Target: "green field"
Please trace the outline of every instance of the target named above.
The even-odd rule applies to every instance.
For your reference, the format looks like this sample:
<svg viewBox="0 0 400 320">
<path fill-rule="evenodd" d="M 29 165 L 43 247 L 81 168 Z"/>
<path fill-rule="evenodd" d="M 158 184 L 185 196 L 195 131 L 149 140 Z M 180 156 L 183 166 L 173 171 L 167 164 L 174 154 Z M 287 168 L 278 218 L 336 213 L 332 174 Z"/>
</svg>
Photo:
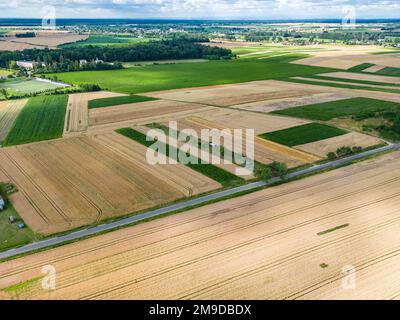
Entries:
<svg viewBox="0 0 400 320">
<path fill-rule="evenodd" d="M 358 65 L 348 69 L 348 71 L 353 72 L 360 72 L 373 66 L 374 66 L 374 64 L 368 63 L 365 63 Z"/>
<path fill-rule="evenodd" d="M 201 164 L 201 161 L 193 156 L 191 156 L 191 163 L 187 164 L 188 167 L 218 182 L 225 187 L 228 187 L 244 183 L 244 179 L 234 175 L 214 165 L 210 164 Z M 125 128 L 116 130 L 119 134 L 123 135 L 149 148 L 155 143 L 151 141 L 147 141 L 146 135 L 131 128 Z M 174 159 L 178 161 L 179 160 L 175 157 L 179 152 L 179 150 L 169 146 L 167 146 L 165 155 Z M 197 162 L 200 164 L 195 164 Z M 172 154 L 169 152 L 172 151 Z"/>
<path fill-rule="evenodd" d="M 341 129 L 326 125 L 317 123 L 308 124 L 286 129 L 260 135 L 261 138 L 268 140 L 291 147 L 295 146 L 309 143 L 326 139 L 337 136 L 343 135 L 349 132 Z"/>
<path fill-rule="evenodd" d="M 58 78 L 68 83 L 80 84 L 91 83 L 95 83 L 106 89 L 117 92 L 132 94 L 154 91 L 203 86 L 225 84 L 245 82 L 257 80 L 280 79 L 297 76 L 303 76 L 326 72 L 330 72 L 334 69 L 316 67 L 292 64 L 287 63 L 295 57 L 287 57 L 267 59 L 266 61 L 258 60 L 212 61 L 198 64 L 194 63 L 187 64 L 163 65 L 151 65 L 140 68 L 134 68 L 118 70 L 102 71 L 89 71 L 62 73 L 57 74 Z"/>
<path fill-rule="evenodd" d="M 87 40 L 81 41 L 60 46 L 60 47 L 64 48 L 79 47 L 83 47 L 91 45 L 94 46 L 126 46 L 146 42 L 150 40 L 146 39 L 140 38 L 135 38 L 127 36 L 118 35 L 113 35 L 91 34 Z"/>
<path fill-rule="evenodd" d="M 19 246 L 29 243 L 36 239 L 34 234 L 27 226 L 23 229 L 18 229 L 18 224 L 23 222 L 18 214 L 11 204 L 7 201 L 5 210 L 0 213 L 0 251 Z M 9 223 L 8 218 L 13 215 L 16 221 L 12 224 Z M 2 190 L 4 185 L 0 183 L 0 191 Z"/>
<path fill-rule="evenodd" d="M 33 142 L 58 138 L 62 136 L 63 132 L 68 96 L 66 95 L 61 95 L 57 96 L 42 96 L 31 98 L 22 110 L 15 121 L 12 128 L 9 133 L 3 144 L 7 146 L 29 143 Z"/>
<path fill-rule="evenodd" d="M 100 99 L 97 99 L 89 101 L 88 105 L 89 109 L 100 108 L 108 107 L 113 106 L 143 102 L 157 100 L 157 99 L 149 97 L 139 96 L 122 96 L 120 97 L 116 97 Z"/>
<path fill-rule="evenodd" d="M 30 80 L 24 80 L 19 79 L 15 80 L 7 80 L 0 83 L 0 88 L 6 88 L 9 92 L 19 94 L 28 94 L 39 93 L 44 91 L 53 90 L 62 87 L 61 85 L 35 80 L 34 79 Z"/>
<path fill-rule="evenodd" d="M 275 114 L 288 116 L 313 120 L 327 121 L 336 118 L 350 116 L 354 116 L 374 112 L 396 109 L 400 109 L 400 104 L 392 102 L 365 98 L 354 98 L 343 100 L 304 106 L 271 112 Z"/>
<path fill-rule="evenodd" d="M 387 67 L 385 68 L 380 70 L 375 73 L 375 74 L 391 76 L 400 76 L 400 68 Z"/>
</svg>

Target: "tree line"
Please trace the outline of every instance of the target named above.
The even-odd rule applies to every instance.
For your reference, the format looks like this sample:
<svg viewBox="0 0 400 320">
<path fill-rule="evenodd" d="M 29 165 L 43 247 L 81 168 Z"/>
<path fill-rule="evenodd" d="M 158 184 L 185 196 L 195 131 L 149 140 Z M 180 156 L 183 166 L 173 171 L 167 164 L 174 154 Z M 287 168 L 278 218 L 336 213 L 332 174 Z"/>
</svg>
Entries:
<svg viewBox="0 0 400 320">
<path fill-rule="evenodd" d="M 233 57 L 232 51 L 223 48 L 207 46 L 192 42 L 179 39 L 181 40 L 173 40 L 155 41 L 131 46 L 117 47 L 108 46 L 106 47 L 88 46 L 84 48 L 65 48 L 57 50 L 46 49 L 42 50 L 36 49 L 30 49 L 17 52 L 4 51 L 0 52 L 0 67 L 7 68 L 15 68 L 15 61 L 22 60 L 35 61 L 40 71 L 47 72 L 74 71 L 74 70 L 106 68 L 118 68 L 121 66 L 115 62 L 150 61 L 165 60 L 192 59 L 229 59 Z M 98 59 L 104 61 L 104 63 L 80 64 L 79 60 L 86 60 L 90 63 Z M 103 65 L 107 62 L 108 66 Z M 114 65 L 109 64 L 114 62 Z"/>
</svg>

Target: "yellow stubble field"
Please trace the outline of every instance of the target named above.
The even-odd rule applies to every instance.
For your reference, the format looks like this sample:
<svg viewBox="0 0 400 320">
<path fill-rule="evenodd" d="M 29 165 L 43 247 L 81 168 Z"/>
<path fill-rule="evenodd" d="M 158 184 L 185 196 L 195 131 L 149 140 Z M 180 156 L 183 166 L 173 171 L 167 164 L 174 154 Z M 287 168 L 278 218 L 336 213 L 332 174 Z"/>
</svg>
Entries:
<svg viewBox="0 0 400 320">
<path fill-rule="evenodd" d="M 398 240 L 400 197 L 400 179 L 399 152 L 333 171 L 241 197 L 82 241 L 62 247 L 0 264 L 0 286 L 4 298 L 17 299 L 307 299 L 391 299 L 400 297 L 400 280 L 397 266 L 400 261 L 400 245 Z M 45 291 L 41 288 L 42 266 L 52 264 L 57 269 L 57 285 L 55 291 Z M 354 288 L 348 291 L 344 270 L 356 270 Z"/>
</svg>

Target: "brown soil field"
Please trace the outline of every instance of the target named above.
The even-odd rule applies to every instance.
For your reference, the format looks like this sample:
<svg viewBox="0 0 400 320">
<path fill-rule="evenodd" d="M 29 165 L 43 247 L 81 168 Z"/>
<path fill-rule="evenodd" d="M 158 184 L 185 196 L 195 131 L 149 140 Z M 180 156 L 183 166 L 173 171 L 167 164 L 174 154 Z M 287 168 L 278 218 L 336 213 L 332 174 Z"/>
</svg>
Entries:
<svg viewBox="0 0 400 320">
<path fill-rule="evenodd" d="M 0 50 L 6 50 L 17 51 L 26 49 L 39 48 L 49 48 L 53 49 L 60 45 L 68 43 L 73 43 L 79 41 L 85 40 L 90 36 L 86 34 L 81 35 L 67 32 L 51 31 L 40 31 L 36 33 L 36 37 L 32 38 L 17 38 L 14 36 L 4 37 L 0 43 Z M 3 42 L 5 43 L 3 49 Z"/>
<path fill-rule="evenodd" d="M 292 98 L 270 100 L 262 101 L 234 106 L 229 107 L 232 108 L 247 111 L 266 113 L 274 111 L 279 110 L 301 106 L 333 101 L 345 99 L 349 98 L 351 96 L 343 93 L 317 93 L 319 94 L 308 95 L 300 97 Z"/>
<path fill-rule="evenodd" d="M 368 53 L 374 52 L 370 51 L 359 54 L 355 54 L 351 51 L 345 51 L 340 54 L 336 52 L 321 52 L 313 53 L 314 57 L 308 58 L 303 59 L 295 61 L 292 63 L 324 67 L 340 69 L 348 69 L 361 64 L 366 63 L 371 63 L 377 65 L 388 67 L 400 67 L 400 54 L 373 55 Z M 382 51 L 378 49 L 373 51 Z"/>
<path fill-rule="evenodd" d="M 7 136 L 15 120 L 25 105 L 28 100 L 24 99 L 20 100 L 8 101 L 0 102 L 0 145 Z"/>
<path fill-rule="evenodd" d="M 325 158 L 329 152 L 336 152 L 338 148 L 345 146 L 350 147 L 360 147 L 365 148 L 383 143 L 383 141 L 377 138 L 367 135 L 355 132 L 353 132 L 340 136 L 327 139 L 315 142 L 297 146 L 294 148 L 300 150 Z"/>
<path fill-rule="evenodd" d="M 235 105 L 267 100 L 299 97 L 322 92 L 320 90 L 309 87 L 305 89 L 294 91 L 289 83 L 274 81 L 257 81 L 237 84 L 221 85 L 196 88 L 171 90 L 159 92 L 147 93 L 143 95 L 162 99 L 198 103 L 214 106 L 225 107 Z"/>
<path fill-rule="evenodd" d="M 225 126 L 226 128 L 237 129 L 254 129 L 256 136 L 268 132 L 286 129 L 297 126 L 310 123 L 308 120 L 285 117 L 278 116 L 237 110 L 227 109 L 222 108 L 217 111 L 202 112 L 201 117 L 205 119 L 219 123 L 219 126 Z"/>
<path fill-rule="evenodd" d="M 379 71 L 387 67 L 385 66 L 379 65 L 376 65 L 372 66 L 362 71 L 365 72 L 369 72 L 374 73 Z"/>
<path fill-rule="evenodd" d="M 366 89 L 367 91 L 369 87 L 375 88 L 388 89 L 393 89 L 397 90 L 400 88 L 393 86 L 394 87 L 390 86 L 374 85 L 369 84 L 357 83 L 350 84 L 347 82 L 335 80 L 328 80 L 320 79 L 316 80 L 312 78 L 300 77 L 295 77 L 291 79 L 294 79 L 310 81 L 316 81 L 324 83 L 331 83 L 347 85 L 355 85 L 360 87 L 364 87 L 368 88 Z"/>
<path fill-rule="evenodd" d="M 99 221 L 106 218 L 116 217 L 170 202 L 185 197 L 219 188 L 219 184 L 180 165 L 164 166 L 152 166 L 145 161 L 145 148 L 131 140 L 118 135 L 112 135 L 99 138 L 73 138 L 9 148 L 0 151 L 0 168 L 10 181 L 14 183 L 20 191 L 13 204 L 26 223 L 36 232 L 42 234 L 50 234 L 67 230 Z"/>
<path fill-rule="evenodd" d="M 122 94 L 104 91 L 99 92 L 81 93 L 69 95 L 64 131 L 64 137 L 68 136 L 72 134 L 83 132 L 87 131 L 89 123 L 88 117 L 89 119 L 88 101 L 98 99 L 116 97 L 121 96 L 125 96 Z"/>
<path fill-rule="evenodd" d="M 13 42 L 2 40 L 0 40 L 0 51 L 21 51 L 27 49 L 38 49 L 42 48 L 41 46 L 37 46 L 31 45 L 24 43 Z"/>
<path fill-rule="evenodd" d="M 400 84 L 400 78 L 398 77 L 385 76 L 355 73 L 345 72 L 332 72 L 334 73 L 330 73 L 320 74 L 326 77 L 331 77 L 348 79 L 359 80 L 377 82 L 396 84 Z"/>
<path fill-rule="evenodd" d="M 120 128 L 125 125 L 126 127 L 126 122 L 133 124 L 141 123 L 140 124 L 151 122 L 154 119 L 158 119 L 163 117 L 167 117 L 170 119 L 175 119 L 175 117 L 181 114 L 186 115 L 195 113 L 201 111 L 209 110 L 211 108 L 202 105 L 191 103 L 184 103 L 180 102 L 159 100 L 160 101 L 153 101 L 123 105 L 113 107 L 93 109 L 89 111 L 89 126 L 99 126 L 107 124 L 112 124 L 112 128 L 116 126 Z M 123 124 L 117 124 L 119 123 L 125 123 Z"/>
<path fill-rule="evenodd" d="M 0 287 L 7 298 L 14 299 L 344 299 L 386 299 L 399 298 L 400 284 L 398 267 L 400 254 L 398 235 L 400 224 L 400 179 L 399 152 L 340 169 L 201 208 L 110 233 L 47 251 L 0 264 Z M 57 271 L 56 291 L 45 291 L 41 288 L 42 266 L 51 264 Z M 356 271 L 355 290 L 347 290 L 342 284 L 346 276 L 343 272 L 344 266 L 353 266 Z M 344 225 L 349 226 L 321 235 L 317 234 Z M 25 282 L 17 287 L 10 286 Z"/>
</svg>

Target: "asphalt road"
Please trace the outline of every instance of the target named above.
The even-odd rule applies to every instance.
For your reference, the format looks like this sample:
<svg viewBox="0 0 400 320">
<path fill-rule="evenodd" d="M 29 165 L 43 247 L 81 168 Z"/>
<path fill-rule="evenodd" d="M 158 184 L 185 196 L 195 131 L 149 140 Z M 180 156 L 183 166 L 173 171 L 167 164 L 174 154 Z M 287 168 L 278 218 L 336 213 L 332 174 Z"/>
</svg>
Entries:
<svg viewBox="0 0 400 320">
<path fill-rule="evenodd" d="M 10 258 L 22 254 L 28 253 L 36 250 L 43 249 L 56 245 L 61 245 L 64 243 L 100 233 L 129 225 L 147 219 L 152 218 L 172 212 L 189 208 L 193 206 L 202 204 L 239 193 L 274 184 L 282 180 L 279 177 L 266 182 L 261 181 L 248 184 L 238 187 L 218 192 L 182 202 L 158 209 L 150 211 L 130 217 L 121 219 L 113 222 L 81 230 L 56 237 L 32 243 L 24 246 L 6 251 L 0 253 L 0 259 Z M 332 169 L 354 161 L 360 159 L 388 151 L 400 148 L 400 143 L 394 144 L 362 153 L 342 159 L 300 170 L 287 175 L 284 179 L 291 179 L 305 175 L 319 172 L 328 169 Z"/>
</svg>

